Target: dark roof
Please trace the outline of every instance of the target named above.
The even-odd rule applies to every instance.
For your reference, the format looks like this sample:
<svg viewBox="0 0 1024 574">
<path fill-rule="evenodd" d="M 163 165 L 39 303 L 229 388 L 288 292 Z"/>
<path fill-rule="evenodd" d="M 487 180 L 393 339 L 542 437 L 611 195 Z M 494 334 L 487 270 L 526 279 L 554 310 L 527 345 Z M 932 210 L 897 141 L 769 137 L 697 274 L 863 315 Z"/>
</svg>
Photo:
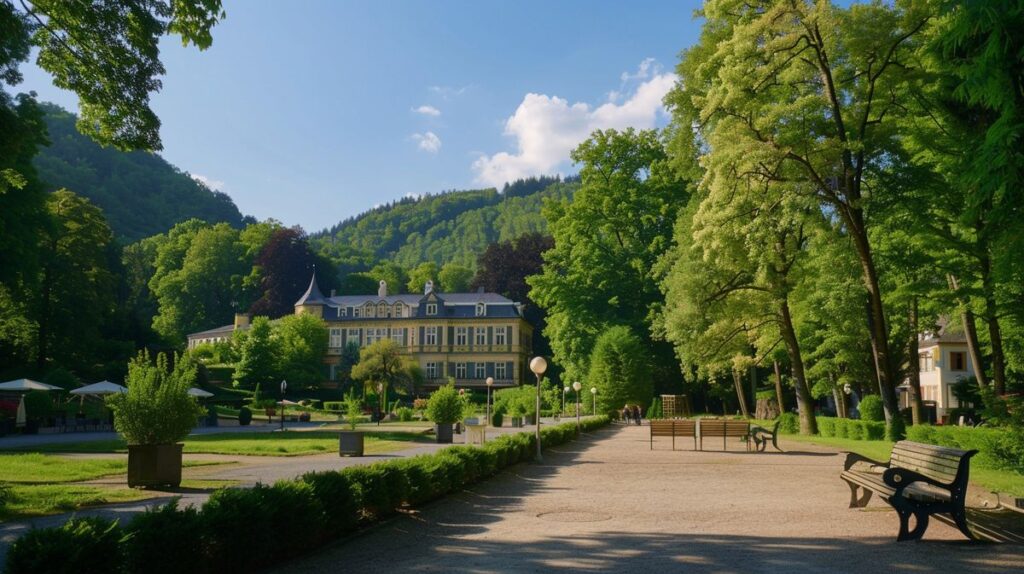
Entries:
<svg viewBox="0 0 1024 574">
<path fill-rule="evenodd" d="M 919 346 L 928 346 L 940 343 L 966 343 L 966 337 L 962 325 L 953 325 L 947 317 L 940 317 L 937 322 L 937 332 L 927 331 L 919 335 Z"/>
<path fill-rule="evenodd" d="M 328 302 L 327 298 L 322 294 L 317 285 L 315 273 L 314 272 L 309 286 L 303 295 L 295 304 L 295 306 L 314 304 L 327 304 Z"/>
</svg>

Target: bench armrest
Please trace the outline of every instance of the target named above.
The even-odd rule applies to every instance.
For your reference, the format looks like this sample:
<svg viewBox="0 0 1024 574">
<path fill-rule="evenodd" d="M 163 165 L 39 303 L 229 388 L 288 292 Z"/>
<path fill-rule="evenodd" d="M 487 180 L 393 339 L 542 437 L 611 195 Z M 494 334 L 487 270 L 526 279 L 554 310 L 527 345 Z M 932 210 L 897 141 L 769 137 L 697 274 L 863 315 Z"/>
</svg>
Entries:
<svg viewBox="0 0 1024 574">
<path fill-rule="evenodd" d="M 903 489 L 915 482 L 923 482 L 941 488 L 948 490 L 952 488 L 951 484 L 944 483 L 914 471 L 903 468 L 896 467 L 887 469 L 883 474 L 882 478 L 885 483 L 896 490 L 895 496 L 898 496 Z"/>
<path fill-rule="evenodd" d="M 856 463 L 861 462 L 867 463 L 872 466 L 879 466 L 888 467 L 887 463 L 877 461 L 852 452 L 848 452 L 846 459 L 844 462 L 844 470 L 850 470 Z"/>
</svg>

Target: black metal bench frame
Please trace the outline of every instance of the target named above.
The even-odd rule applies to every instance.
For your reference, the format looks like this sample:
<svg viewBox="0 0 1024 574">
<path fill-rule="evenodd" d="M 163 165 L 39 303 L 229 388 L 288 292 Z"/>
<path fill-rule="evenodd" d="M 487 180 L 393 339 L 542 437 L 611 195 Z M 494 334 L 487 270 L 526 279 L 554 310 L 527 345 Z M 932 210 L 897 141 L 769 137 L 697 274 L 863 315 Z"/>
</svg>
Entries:
<svg viewBox="0 0 1024 574">
<path fill-rule="evenodd" d="M 850 508 L 864 508 L 875 492 L 896 510 L 900 523 L 897 541 L 920 540 L 928 528 L 930 514 L 949 513 L 957 527 L 968 539 L 976 539 L 967 526 L 965 502 L 968 483 L 970 460 L 978 451 L 965 451 L 902 440 L 893 447 L 889 463 L 882 463 L 854 453 L 848 453 L 841 476 L 851 490 Z M 853 469 L 856 464 L 869 465 L 867 470 Z M 908 528 L 911 515 L 916 519 L 914 529 Z M 952 480 L 941 480 L 952 475 Z"/>
<path fill-rule="evenodd" d="M 782 449 L 778 446 L 777 441 L 778 431 L 781 421 L 776 421 L 771 431 L 759 426 L 753 427 L 750 432 L 751 439 L 754 443 L 754 450 L 761 452 L 765 452 L 768 441 L 777 450 L 782 452 Z"/>
</svg>

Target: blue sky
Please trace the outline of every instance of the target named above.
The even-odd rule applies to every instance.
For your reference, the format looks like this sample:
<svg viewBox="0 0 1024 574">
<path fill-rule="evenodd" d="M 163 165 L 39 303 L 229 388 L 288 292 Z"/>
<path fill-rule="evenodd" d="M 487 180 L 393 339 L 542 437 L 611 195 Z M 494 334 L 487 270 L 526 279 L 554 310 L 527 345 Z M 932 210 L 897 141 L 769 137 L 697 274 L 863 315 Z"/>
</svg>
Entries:
<svg viewBox="0 0 1024 574">
<path fill-rule="evenodd" d="M 167 71 L 161 92 L 153 96 L 153 106 L 163 123 L 164 158 L 230 195 L 244 213 L 315 231 L 379 204 L 411 194 L 493 186 L 521 175 L 574 172 L 567 152 L 593 128 L 665 125 L 660 98 L 675 79 L 671 74 L 680 51 L 695 41 L 700 29 L 692 14 L 700 2 L 608 1 L 364 1 L 281 2 L 225 0 L 228 16 L 214 31 L 214 45 L 206 52 L 182 48 L 174 37 L 162 42 L 162 55 Z M 35 90 L 41 98 L 76 110 L 75 96 L 54 88 L 47 75 L 27 64 L 21 91 Z"/>
</svg>

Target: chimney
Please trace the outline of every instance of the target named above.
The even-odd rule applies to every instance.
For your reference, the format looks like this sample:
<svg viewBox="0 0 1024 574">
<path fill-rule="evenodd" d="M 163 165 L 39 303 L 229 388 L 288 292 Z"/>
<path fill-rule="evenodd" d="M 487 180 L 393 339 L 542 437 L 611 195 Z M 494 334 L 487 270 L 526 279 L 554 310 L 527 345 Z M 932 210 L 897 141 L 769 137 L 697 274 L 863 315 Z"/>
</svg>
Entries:
<svg viewBox="0 0 1024 574">
<path fill-rule="evenodd" d="M 427 280 L 424 287 L 424 295 L 429 294 L 434 291 L 433 290 L 433 281 L 431 280 Z"/>
<path fill-rule="evenodd" d="M 380 280 L 379 284 L 378 295 L 379 297 L 383 298 L 387 297 L 387 285 L 385 280 Z"/>
<path fill-rule="evenodd" d="M 250 324 L 250 315 L 246 313 L 236 313 L 234 316 L 234 329 L 238 329 L 247 328 Z"/>
</svg>

